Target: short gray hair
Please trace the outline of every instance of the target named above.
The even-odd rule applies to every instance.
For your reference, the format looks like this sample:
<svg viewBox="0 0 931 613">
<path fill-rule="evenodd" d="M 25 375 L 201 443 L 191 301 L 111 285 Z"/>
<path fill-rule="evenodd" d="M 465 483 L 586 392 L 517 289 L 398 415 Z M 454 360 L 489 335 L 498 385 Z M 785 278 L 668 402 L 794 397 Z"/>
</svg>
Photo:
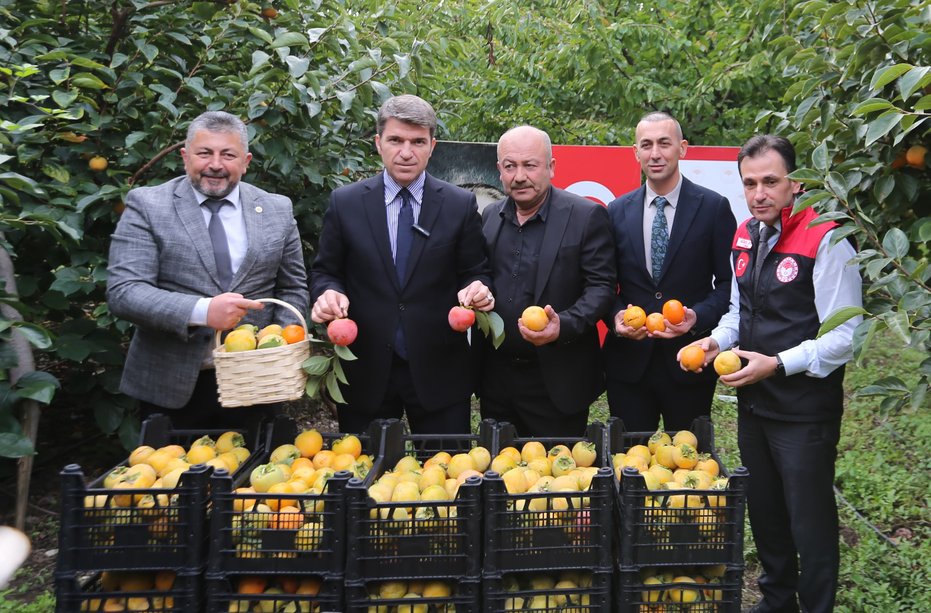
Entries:
<svg viewBox="0 0 931 613">
<path fill-rule="evenodd" d="M 677 120 L 669 113 L 661 111 L 654 111 L 646 114 L 639 120 L 638 124 L 642 122 L 655 122 L 666 121 L 668 120 L 673 122 L 676 128 L 678 140 L 683 140 L 684 138 L 681 126 Z"/>
<path fill-rule="evenodd" d="M 516 131 L 536 133 L 542 140 L 545 148 L 546 160 L 548 163 L 552 158 L 552 144 L 551 139 L 547 132 L 533 126 L 527 125 L 520 125 L 509 129 L 499 138 L 497 146 L 497 157 L 500 162 L 500 150 L 502 141 L 507 137 Z"/>
<path fill-rule="evenodd" d="M 431 138 L 435 137 L 437 125 L 436 113 L 429 103 L 417 96 L 408 94 L 391 97 L 383 103 L 378 112 L 377 123 L 377 132 L 379 136 L 383 133 L 385 125 L 389 119 L 396 119 L 403 122 L 428 128 Z"/>
<path fill-rule="evenodd" d="M 222 111 L 209 111 L 203 113 L 194 119 L 188 127 L 186 136 L 185 147 L 189 148 L 196 132 L 203 130 L 216 133 L 234 133 L 238 134 L 245 151 L 248 152 L 249 148 L 249 143 L 248 132 L 245 124 L 237 117 L 229 113 Z"/>
</svg>

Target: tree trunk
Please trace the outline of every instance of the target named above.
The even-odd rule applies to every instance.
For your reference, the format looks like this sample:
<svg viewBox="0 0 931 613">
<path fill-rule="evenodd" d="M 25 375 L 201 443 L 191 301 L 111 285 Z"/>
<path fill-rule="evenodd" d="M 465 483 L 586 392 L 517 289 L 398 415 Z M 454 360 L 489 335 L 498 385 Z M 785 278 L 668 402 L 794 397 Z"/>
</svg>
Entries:
<svg viewBox="0 0 931 613">
<path fill-rule="evenodd" d="M 17 494 L 15 512 L 15 527 L 19 530 L 24 530 L 33 461 L 33 455 L 18 458 Z M 35 364 L 30 345 L 25 337 L 15 327 L 11 330 L 12 342 L 17 358 L 17 365 L 9 371 L 11 384 L 15 384 L 22 375 L 35 370 Z M 35 400 L 27 399 L 22 402 L 23 415 L 22 426 L 25 435 L 35 447 L 40 415 L 40 406 Z M 5 289 L 8 294 L 17 296 L 13 262 L 6 250 L 0 248 L 0 277 L 5 283 Z M 23 321 L 20 313 L 6 304 L 0 304 L 0 311 L 6 319 L 13 321 Z M 4 237 L 0 232 L 0 240 Z"/>
</svg>

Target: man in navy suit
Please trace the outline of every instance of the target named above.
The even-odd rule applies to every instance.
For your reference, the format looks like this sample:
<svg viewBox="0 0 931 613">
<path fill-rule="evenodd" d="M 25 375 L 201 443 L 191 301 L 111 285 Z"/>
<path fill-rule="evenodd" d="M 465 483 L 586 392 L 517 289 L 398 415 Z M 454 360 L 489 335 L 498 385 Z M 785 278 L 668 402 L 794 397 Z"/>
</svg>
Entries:
<svg viewBox="0 0 931 613">
<path fill-rule="evenodd" d="M 338 409 L 340 432 L 362 432 L 373 418 L 400 418 L 405 411 L 413 433 L 466 433 L 470 431 L 470 402 L 474 381 L 466 334 L 451 330 L 447 319 L 450 308 L 459 304 L 488 312 L 495 305 L 475 195 L 424 172 L 435 144 L 436 117 L 432 106 L 416 96 L 404 95 L 388 99 L 379 110 L 375 143 L 385 167 L 377 176 L 334 190 L 324 218 L 317 256 L 311 270 L 312 320 L 321 323 L 348 316 L 358 324 L 358 337 L 351 347 L 359 359 L 343 365 L 349 383 L 341 389 L 348 403 Z"/>
<path fill-rule="evenodd" d="M 712 368 L 698 374 L 682 371 L 675 359 L 679 348 L 709 333 L 728 309 L 731 269 L 728 256 L 736 222 L 726 198 L 681 176 L 678 163 L 688 150 L 679 123 L 667 113 L 655 112 L 645 115 L 637 125 L 634 152 L 646 178 L 645 185 L 611 202 L 608 209 L 615 235 L 618 281 L 618 296 L 607 323 L 615 335 L 609 335 L 604 346 L 609 407 L 612 415 L 622 418 L 628 431 L 656 431 L 662 414 L 665 430 L 688 429 L 696 416 L 709 415 L 716 381 Z M 646 313 L 661 312 L 664 302 L 676 298 L 686 307 L 684 320 L 677 325 L 665 320 L 666 331 L 653 332 L 624 325 L 624 313 L 629 306 L 640 306 Z"/>
</svg>

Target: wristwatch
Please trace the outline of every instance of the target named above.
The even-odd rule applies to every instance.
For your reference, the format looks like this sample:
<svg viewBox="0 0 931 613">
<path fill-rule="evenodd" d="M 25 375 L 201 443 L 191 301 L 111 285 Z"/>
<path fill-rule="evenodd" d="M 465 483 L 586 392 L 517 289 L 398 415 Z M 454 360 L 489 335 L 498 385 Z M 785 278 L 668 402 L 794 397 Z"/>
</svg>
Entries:
<svg viewBox="0 0 931 613">
<path fill-rule="evenodd" d="M 776 357 L 777 363 L 774 373 L 774 376 L 786 377 L 786 373 L 784 364 L 780 356 L 777 353 Z"/>
</svg>

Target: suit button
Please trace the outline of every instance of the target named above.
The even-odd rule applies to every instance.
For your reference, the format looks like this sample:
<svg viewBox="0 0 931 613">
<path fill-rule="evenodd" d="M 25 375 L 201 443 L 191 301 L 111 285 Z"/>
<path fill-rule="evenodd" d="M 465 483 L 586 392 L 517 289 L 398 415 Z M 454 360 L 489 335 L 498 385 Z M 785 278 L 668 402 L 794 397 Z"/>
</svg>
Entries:
<svg viewBox="0 0 931 613">
<path fill-rule="evenodd" d="M 655 299 L 659 300 L 662 299 L 663 295 L 662 292 L 656 292 L 655 295 Z"/>
<path fill-rule="evenodd" d="M 405 305 L 403 303 L 399 303 L 398 307 L 401 311 L 405 310 Z"/>
</svg>

